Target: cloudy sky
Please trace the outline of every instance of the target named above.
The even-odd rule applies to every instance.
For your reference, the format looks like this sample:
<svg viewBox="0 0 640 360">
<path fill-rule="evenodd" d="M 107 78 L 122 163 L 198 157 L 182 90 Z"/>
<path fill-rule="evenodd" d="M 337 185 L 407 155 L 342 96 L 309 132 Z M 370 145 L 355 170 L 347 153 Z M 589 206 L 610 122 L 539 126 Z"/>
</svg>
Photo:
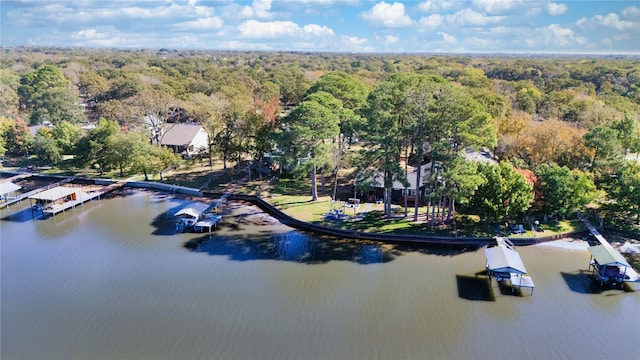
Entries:
<svg viewBox="0 0 640 360">
<path fill-rule="evenodd" d="M 640 0 L 556 0 L 548 1 L 526 0 L 416 0 L 410 1 L 388 0 L 256 0 L 250 1 L 216 0 L 0 0 L 1 25 L 0 46 L 51 46 L 145 48 L 359 52 L 542 53 L 640 54 Z"/>
</svg>

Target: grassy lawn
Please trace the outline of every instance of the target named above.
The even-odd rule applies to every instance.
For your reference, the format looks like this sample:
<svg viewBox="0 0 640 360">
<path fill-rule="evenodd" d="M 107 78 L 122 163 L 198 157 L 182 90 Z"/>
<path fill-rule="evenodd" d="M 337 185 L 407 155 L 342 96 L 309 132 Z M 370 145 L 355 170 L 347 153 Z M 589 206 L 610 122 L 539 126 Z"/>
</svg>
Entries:
<svg viewBox="0 0 640 360">
<path fill-rule="evenodd" d="M 421 208 L 418 222 L 413 222 L 413 208 L 409 209 L 408 217 L 404 217 L 404 208 L 395 207 L 391 218 L 385 218 L 381 204 L 361 204 L 360 208 L 354 213 L 353 209 L 346 208 L 340 220 L 324 218 L 330 209 L 342 209 L 339 203 L 335 203 L 327 196 L 319 198 L 318 202 L 312 202 L 310 194 L 298 195 L 289 195 L 277 194 L 278 190 L 285 191 L 283 184 L 276 186 L 271 195 L 263 198 L 287 214 L 301 220 L 348 230 L 353 230 L 369 232 L 445 236 L 454 236 L 454 230 L 452 225 L 441 225 L 431 226 L 423 220 L 427 208 Z M 580 220 L 568 220 L 560 221 L 554 224 L 541 224 L 540 228 L 545 231 L 533 233 L 530 228 L 523 234 L 511 234 L 507 228 L 486 222 L 481 222 L 477 216 L 469 215 L 459 215 L 456 225 L 459 236 L 495 236 L 498 231 L 504 236 L 526 238 L 548 236 L 563 233 L 587 230 Z M 293 192 L 291 184 L 285 188 Z"/>
</svg>

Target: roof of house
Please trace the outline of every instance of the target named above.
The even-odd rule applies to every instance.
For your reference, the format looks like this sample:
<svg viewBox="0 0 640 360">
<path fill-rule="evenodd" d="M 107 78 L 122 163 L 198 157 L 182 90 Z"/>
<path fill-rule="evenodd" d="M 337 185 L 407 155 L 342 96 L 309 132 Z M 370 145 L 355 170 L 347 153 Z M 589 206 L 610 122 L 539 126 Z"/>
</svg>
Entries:
<svg viewBox="0 0 640 360">
<path fill-rule="evenodd" d="M 161 145 L 186 146 L 190 144 L 198 133 L 202 128 L 202 125 L 190 124 L 185 124 L 165 123 L 163 127 L 163 134 L 161 138 Z"/>
<path fill-rule="evenodd" d="M 21 189 L 21 186 L 20 186 L 8 181 L 4 181 L 6 182 L 0 182 L 0 195 L 8 194 L 8 193 Z"/>
<path fill-rule="evenodd" d="M 513 273 L 526 274 L 527 272 L 521 259 L 519 254 L 515 251 L 505 246 L 497 246 L 495 247 L 485 249 L 485 252 L 487 260 L 487 267 L 494 272 Z"/>
<path fill-rule="evenodd" d="M 625 259 L 622 255 L 610 246 L 602 245 L 594 246 L 588 248 L 589 251 L 599 265 L 612 265 L 630 267 L 629 263 Z"/>
<path fill-rule="evenodd" d="M 408 189 L 415 189 L 417 181 L 417 167 L 408 167 L 411 169 L 407 176 L 407 180 L 409 184 Z M 420 182 L 420 186 L 423 186 L 425 183 L 424 179 L 425 175 L 430 171 L 431 163 L 421 165 Z M 382 172 L 376 172 L 374 175 L 374 186 L 379 187 L 383 187 L 384 181 Z M 405 187 L 402 182 L 396 179 L 393 183 L 393 189 L 404 189 Z"/>
<path fill-rule="evenodd" d="M 63 186 L 59 186 L 54 188 L 40 192 L 36 194 L 29 196 L 30 199 L 41 200 L 53 201 L 67 196 L 73 194 L 81 189 Z"/>
<path fill-rule="evenodd" d="M 467 147 L 463 155 L 468 160 L 479 162 L 487 162 L 496 164 L 497 162 L 493 160 L 492 155 L 488 150 L 475 151 Z M 417 176 L 417 167 L 409 166 L 410 171 L 407 175 L 407 180 L 409 184 L 408 189 L 415 189 L 418 181 Z M 431 162 L 421 165 L 420 182 L 420 188 L 425 184 L 425 176 L 431 171 Z M 377 187 L 383 187 L 383 174 L 380 172 L 376 172 L 374 179 Z M 402 182 L 394 179 L 393 189 L 404 189 L 405 187 Z"/>
</svg>

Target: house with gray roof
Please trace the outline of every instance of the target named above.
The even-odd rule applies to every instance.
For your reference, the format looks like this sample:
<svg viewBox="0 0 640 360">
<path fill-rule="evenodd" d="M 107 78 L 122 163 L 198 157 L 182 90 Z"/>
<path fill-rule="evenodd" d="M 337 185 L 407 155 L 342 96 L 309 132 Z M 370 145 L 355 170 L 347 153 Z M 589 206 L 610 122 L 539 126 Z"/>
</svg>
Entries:
<svg viewBox="0 0 640 360">
<path fill-rule="evenodd" d="M 207 151 L 209 142 L 208 135 L 207 133 L 201 125 L 189 124 L 165 123 L 163 126 L 160 138 L 160 144 L 169 147 L 177 154 L 181 154 L 188 157 Z"/>
</svg>

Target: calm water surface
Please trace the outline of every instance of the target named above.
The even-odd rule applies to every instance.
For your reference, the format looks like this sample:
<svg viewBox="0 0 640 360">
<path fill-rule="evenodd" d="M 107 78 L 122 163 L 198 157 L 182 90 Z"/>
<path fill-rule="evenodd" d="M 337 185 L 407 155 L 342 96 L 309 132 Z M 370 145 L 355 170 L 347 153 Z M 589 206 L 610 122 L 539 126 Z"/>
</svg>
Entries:
<svg viewBox="0 0 640 360">
<path fill-rule="evenodd" d="M 591 289 L 587 274 L 588 252 L 582 248 L 563 248 L 547 245 L 518 248 L 524 262 L 537 285 L 533 296 L 515 296 L 494 284 L 490 288 L 483 274 L 485 260 L 483 249 L 454 252 L 319 238 L 283 226 L 254 208 L 234 205 L 213 237 L 197 234 L 177 234 L 169 216 L 185 205 L 185 201 L 143 192 L 97 201 L 47 220 L 32 220 L 30 211 L 16 207 L 0 212 L 1 268 L 1 359 L 172 359 L 195 358 L 236 359 L 393 359 L 410 358 L 467 359 L 526 358 L 637 359 L 640 355 L 640 293 L 635 283 L 625 291 Z"/>
</svg>

